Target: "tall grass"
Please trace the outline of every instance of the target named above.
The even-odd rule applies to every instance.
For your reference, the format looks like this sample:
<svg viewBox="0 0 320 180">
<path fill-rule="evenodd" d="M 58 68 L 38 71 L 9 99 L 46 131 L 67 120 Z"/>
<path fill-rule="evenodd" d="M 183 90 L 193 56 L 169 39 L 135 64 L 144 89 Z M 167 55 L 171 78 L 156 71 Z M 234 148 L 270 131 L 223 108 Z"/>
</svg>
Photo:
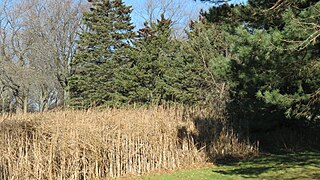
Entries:
<svg viewBox="0 0 320 180">
<path fill-rule="evenodd" d="M 218 139 L 226 136 L 222 133 L 213 141 L 216 145 L 201 143 L 206 141 L 200 136 L 196 135 L 200 133 L 194 118 L 204 116 L 204 112 L 196 111 L 186 113 L 184 108 L 159 108 L 123 109 L 108 109 L 101 111 L 71 111 L 51 112 L 40 114 L 35 114 L 4 116 L 0 118 L 0 180 L 13 179 L 104 179 L 112 177 L 119 177 L 129 175 L 137 175 L 163 169 L 174 169 L 192 164 L 205 162 L 209 160 L 207 147 L 220 147 L 223 142 Z M 233 140 L 232 147 L 239 146 L 247 146 Z M 251 151 L 249 146 L 247 150 Z M 215 151 L 222 151 L 217 149 Z"/>
</svg>

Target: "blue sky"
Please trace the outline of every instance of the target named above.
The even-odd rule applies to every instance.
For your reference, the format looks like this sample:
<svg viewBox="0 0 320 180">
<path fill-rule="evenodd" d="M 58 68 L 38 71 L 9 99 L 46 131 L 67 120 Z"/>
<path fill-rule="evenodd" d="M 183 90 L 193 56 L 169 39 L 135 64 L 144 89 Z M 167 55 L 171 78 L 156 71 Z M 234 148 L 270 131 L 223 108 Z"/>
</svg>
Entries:
<svg viewBox="0 0 320 180">
<path fill-rule="evenodd" d="M 131 5 L 133 5 L 137 3 L 138 2 L 142 2 L 145 0 L 122 0 L 125 2 Z M 242 3 L 248 1 L 246 0 L 232 0 L 231 3 Z M 190 0 L 191 3 L 193 0 Z M 180 0 L 176 0 L 178 1 Z"/>
<path fill-rule="evenodd" d="M 145 20 L 143 18 L 141 14 L 141 10 L 143 9 L 146 0 L 123 0 L 127 5 L 131 5 L 133 8 L 132 18 L 132 22 L 138 27 L 140 26 L 141 27 Z M 213 4 L 200 2 L 200 0 L 197 0 L 196 2 L 193 0 L 183 0 L 184 1 L 182 2 L 187 2 L 187 11 L 189 11 L 194 14 L 194 17 L 198 17 L 198 11 L 201 9 L 208 9 L 208 8 L 213 6 Z M 231 0 L 230 3 L 244 3 L 248 0 Z M 173 0 L 180 3 L 182 0 Z"/>
<path fill-rule="evenodd" d="M 178 3 L 185 2 L 184 4 L 186 8 L 185 12 L 186 11 L 188 11 L 190 17 L 192 14 L 193 16 L 192 18 L 188 17 L 183 18 L 180 22 L 182 23 L 180 24 L 186 24 L 188 20 L 192 19 L 196 19 L 198 17 L 200 9 L 208 9 L 208 8 L 213 6 L 213 4 L 200 2 L 200 0 L 196 0 L 196 2 L 193 0 L 173 0 L 173 1 Z M 138 28 L 142 27 L 142 26 L 145 21 L 145 19 L 143 19 L 143 16 L 141 10 L 142 10 L 144 5 L 145 5 L 146 0 L 123 0 L 127 5 L 131 5 L 133 7 L 132 20 L 133 24 Z M 230 4 L 231 3 L 244 3 L 248 0 L 231 0 Z M 7 0 L 10 2 L 14 2 L 12 1 L 18 2 L 22 2 L 25 0 Z M 2 4 L 3 0 L 0 0 L 0 4 Z M 154 1 L 157 2 L 157 0 Z"/>
</svg>

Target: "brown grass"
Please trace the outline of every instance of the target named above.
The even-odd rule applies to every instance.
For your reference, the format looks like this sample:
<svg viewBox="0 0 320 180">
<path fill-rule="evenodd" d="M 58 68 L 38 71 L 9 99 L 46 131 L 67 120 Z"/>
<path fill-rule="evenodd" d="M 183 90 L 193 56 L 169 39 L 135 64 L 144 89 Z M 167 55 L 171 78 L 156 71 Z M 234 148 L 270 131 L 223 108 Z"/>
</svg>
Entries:
<svg viewBox="0 0 320 180">
<path fill-rule="evenodd" d="M 146 109 L 108 109 L 100 111 L 75 111 L 51 112 L 40 114 L 35 114 L 4 116 L 0 118 L 0 179 L 4 180 L 9 179 L 102 179 L 147 173 L 152 171 L 171 170 L 197 163 L 205 163 L 209 158 L 206 148 L 199 148 L 199 138 L 195 137 L 199 130 L 194 122 L 195 112 L 186 114 L 184 108 L 171 108 L 167 109 L 158 107 Z M 182 139 L 179 133 L 183 127 L 185 135 Z M 216 141 L 210 141 L 216 143 L 215 147 L 219 147 L 219 136 Z M 232 146 L 244 145 L 238 142 L 233 142 Z M 204 116 L 203 112 L 198 111 L 198 117 Z M 212 146 L 205 144 L 206 147 Z"/>
</svg>

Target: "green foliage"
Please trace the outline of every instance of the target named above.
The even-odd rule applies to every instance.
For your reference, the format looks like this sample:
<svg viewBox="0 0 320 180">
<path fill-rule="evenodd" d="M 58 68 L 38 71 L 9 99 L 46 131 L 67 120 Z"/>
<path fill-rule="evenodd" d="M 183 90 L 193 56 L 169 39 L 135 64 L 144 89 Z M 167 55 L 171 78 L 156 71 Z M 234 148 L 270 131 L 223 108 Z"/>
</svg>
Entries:
<svg viewBox="0 0 320 180">
<path fill-rule="evenodd" d="M 164 102 L 176 102 L 190 105 L 211 103 L 211 101 L 223 98 L 226 91 L 223 79 L 226 75 L 229 67 L 228 62 L 224 56 L 219 56 L 218 51 L 225 50 L 225 46 L 221 42 L 221 37 L 218 29 L 208 31 L 199 24 L 195 25 L 194 31 L 189 33 L 190 39 L 186 42 L 182 42 L 171 38 L 171 20 L 167 19 L 162 15 L 160 20 L 155 23 L 150 24 L 145 23 L 145 27 L 138 31 L 138 36 L 133 39 L 130 24 L 122 21 L 130 19 L 126 18 L 130 11 L 118 12 L 115 14 L 126 14 L 120 20 L 117 15 L 111 16 L 119 9 L 123 9 L 116 5 L 115 1 L 105 2 L 103 3 L 96 3 L 89 13 L 85 14 L 85 24 L 90 30 L 83 33 L 80 38 L 78 51 L 72 66 L 74 73 L 70 78 L 71 98 L 72 96 L 71 105 L 75 107 L 87 108 L 91 106 L 118 106 L 134 104 L 144 105 L 149 104 L 160 104 Z M 215 32 L 219 37 L 212 38 L 208 35 Z M 131 44 L 127 41 L 132 39 Z M 205 32 L 203 35 L 201 31 Z"/>
<path fill-rule="evenodd" d="M 217 51 L 211 47 L 211 52 L 218 52 L 211 57 L 216 65 L 212 70 L 212 74 L 216 74 L 222 68 L 228 75 L 220 75 L 229 86 L 231 100 L 228 106 L 229 111 L 233 118 L 238 124 L 240 128 L 247 127 L 253 131 L 270 130 L 281 124 L 287 119 L 302 119 L 308 121 L 316 120 L 319 115 L 319 96 L 320 82 L 319 55 L 320 45 L 319 41 L 320 33 L 319 29 L 320 15 L 319 11 L 320 7 L 320 2 L 312 0 L 296 0 L 292 1 L 288 0 L 281 1 L 249 0 L 247 4 L 234 6 L 223 5 L 211 8 L 208 13 L 204 13 L 207 22 L 214 25 L 206 27 L 209 29 L 219 29 L 223 37 L 220 42 L 213 41 L 215 45 L 219 44 L 224 45 L 228 51 L 227 59 L 232 59 L 224 61 L 228 64 L 219 64 L 219 58 L 224 56 L 226 52 L 221 49 Z M 206 40 L 201 40 L 203 47 L 200 48 L 206 52 L 210 52 L 206 44 Z M 203 35 L 204 39 L 208 37 L 220 37 L 211 32 L 211 35 Z"/>
<path fill-rule="evenodd" d="M 235 54 L 232 67 L 232 80 L 235 85 L 232 90 L 232 97 L 237 107 L 245 107 L 236 112 L 244 117 L 252 124 L 262 120 L 267 124 L 274 121 L 280 122 L 287 118 L 302 119 L 319 116 L 319 112 L 315 106 L 310 103 L 311 99 L 320 88 L 319 53 L 319 31 L 314 27 L 319 25 L 319 13 L 314 9 L 319 9 L 319 2 L 317 3 L 303 1 L 285 1 L 286 3 L 280 5 L 274 4 L 265 7 L 263 3 L 259 4 L 260 1 L 250 2 L 248 7 L 238 7 L 242 9 L 251 8 L 252 12 L 260 13 L 266 21 L 262 21 L 260 18 L 254 19 L 248 17 L 244 14 L 242 21 L 247 23 L 238 27 L 232 37 L 232 53 Z M 274 14 L 276 21 L 272 18 L 267 20 L 271 10 Z M 298 10 L 292 5 L 300 6 L 304 8 Z M 286 11 L 280 11 L 283 5 L 286 7 Z"/>
<path fill-rule="evenodd" d="M 224 4 L 220 6 L 215 6 L 209 9 L 208 12 L 204 12 L 202 15 L 205 17 L 208 22 L 221 25 L 221 26 L 225 26 L 227 25 L 229 26 L 235 23 L 239 23 L 237 21 L 237 11 L 234 10 L 238 9 L 239 5 L 228 5 Z"/>
<path fill-rule="evenodd" d="M 158 104 L 164 102 L 174 102 L 192 105 L 197 104 L 201 104 L 206 102 L 209 88 L 209 84 L 205 79 L 209 76 L 203 65 L 202 60 L 190 55 L 190 51 L 194 50 L 189 45 L 189 43 L 179 41 L 171 38 L 171 21 L 163 16 L 158 22 L 149 24 L 145 23 L 145 27 L 139 30 L 139 36 L 133 43 L 134 47 L 131 52 L 131 58 L 130 63 L 126 65 L 118 75 L 117 78 L 118 85 L 123 89 L 122 94 L 126 102 L 130 103 L 147 104 Z"/>
<path fill-rule="evenodd" d="M 119 97 L 117 91 L 119 90 L 114 85 L 114 80 L 115 74 L 128 59 L 128 52 L 130 49 L 130 42 L 134 35 L 132 31 L 134 27 L 131 25 L 130 18 L 131 8 L 124 5 L 124 3 L 120 0 L 97 0 L 95 1 L 91 1 L 92 5 L 89 12 L 84 13 L 84 24 L 87 30 L 81 34 L 77 51 L 72 66 L 73 73 L 69 79 L 69 83 L 71 95 L 71 99 L 70 104 L 76 107 L 87 108 L 91 106 L 98 106 L 112 104 L 118 101 Z"/>
<path fill-rule="evenodd" d="M 227 88 L 229 84 L 228 79 L 228 75 L 230 72 L 230 58 L 229 47 L 226 43 L 226 37 L 229 35 L 221 27 L 204 22 L 193 23 L 191 27 L 191 31 L 187 34 L 189 38 L 185 46 L 188 56 L 184 58 L 189 60 L 189 61 L 198 71 L 199 75 L 200 75 L 196 81 L 203 83 L 198 85 L 199 90 L 202 90 L 203 94 L 202 95 L 207 99 L 203 100 L 209 104 L 223 104 L 228 97 Z"/>
<path fill-rule="evenodd" d="M 132 42 L 134 35 L 130 21 L 130 7 L 126 7 L 120 0 L 112 1 L 94 1 L 92 10 L 84 15 L 84 23 L 89 30 L 80 35 L 79 47 L 72 65 L 73 74 L 70 78 L 71 100 L 71 105 L 82 107 L 110 105 L 115 106 L 126 104 L 158 104 L 164 102 L 177 102 L 187 104 L 218 104 L 220 108 L 230 97 L 229 112 L 239 119 L 240 125 L 250 126 L 263 124 L 267 127 L 277 124 L 288 118 L 297 119 L 315 119 L 319 114 L 320 66 L 319 59 L 320 43 L 319 18 L 320 2 L 311 0 L 277 1 L 249 0 L 247 4 L 234 6 L 226 4 L 212 8 L 206 13 L 202 14 L 206 19 L 191 24 L 191 28 L 186 41 L 179 41 L 171 38 L 171 21 L 163 16 L 156 23 L 146 24 L 144 28 L 140 29 L 137 36 Z"/>
<path fill-rule="evenodd" d="M 315 4 L 319 0 L 280 0 L 282 1 L 276 0 L 248 0 L 247 5 L 242 6 L 237 10 L 239 19 L 243 22 L 246 22 L 250 27 L 262 29 L 276 28 L 282 30 L 286 24 L 283 20 L 283 14 L 290 9 L 294 10 L 297 13 L 306 8 Z"/>
<path fill-rule="evenodd" d="M 139 37 L 134 41 L 133 45 L 134 47 L 131 52 L 130 63 L 124 65 L 121 71 L 117 74 L 116 85 L 122 88 L 121 96 L 122 96 L 124 100 L 123 102 L 143 104 L 144 103 L 159 103 L 163 101 L 175 101 L 179 97 L 178 87 L 172 84 L 173 78 L 179 76 L 178 72 L 173 68 L 178 68 L 179 59 L 177 58 L 179 51 L 179 44 L 170 39 L 171 28 L 170 30 L 171 21 L 162 17 L 163 18 L 156 23 L 151 23 L 150 27 L 146 22 L 145 24 L 145 28 L 139 30 Z"/>
</svg>

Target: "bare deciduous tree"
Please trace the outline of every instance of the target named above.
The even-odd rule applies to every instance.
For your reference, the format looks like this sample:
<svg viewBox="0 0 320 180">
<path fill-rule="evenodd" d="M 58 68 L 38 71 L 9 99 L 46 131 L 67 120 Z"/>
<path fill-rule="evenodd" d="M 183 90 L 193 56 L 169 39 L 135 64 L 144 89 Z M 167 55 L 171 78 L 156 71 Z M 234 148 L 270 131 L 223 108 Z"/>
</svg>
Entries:
<svg viewBox="0 0 320 180">
<path fill-rule="evenodd" d="M 135 12 L 146 22 L 156 22 L 156 20 L 160 18 L 161 14 L 163 14 L 172 21 L 173 35 L 179 38 L 183 37 L 185 31 L 188 27 L 191 20 L 197 19 L 199 15 L 199 11 L 204 7 L 191 0 L 146 0 L 139 5 L 140 8 L 136 7 Z"/>
<path fill-rule="evenodd" d="M 76 45 L 77 34 L 80 30 L 82 18 L 82 12 L 86 7 L 84 1 L 67 0 L 61 1 L 51 0 L 47 0 L 37 4 L 32 3 L 34 13 L 30 13 L 29 17 L 26 21 L 36 34 L 38 47 L 34 49 L 38 55 L 36 59 L 34 64 L 43 64 L 41 66 L 50 71 L 54 77 L 59 83 L 60 86 L 57 86 L 58 93 L 60 97 L 56 102 L 61 103 L 68 98 L 67 85 L 68 87 L 67 79 L 70 69 L 70 63 L 73 57 Z"/>
<path fill-rule="evenodd" d="M 27 0 L 23 1 L 3 1 L 0 8 L 0 92 L 2 103 L 2 111 L 6 105 L 5 103 L 13 105 L 17 112 L 27 112 L 31 103 L 37 110 L 42 111 L 48 109 L 51 104 L 56 103 L 63 103 L 67 97 L 67 79 L 70 69 L 70 63 L 73 57 L 76 44 L 77 35 L 80 29 L 82 18 L 82 12 L 86 7 L 84 0 L 63 0 L 59 1 L 53 0 Z"/>
</svg>

